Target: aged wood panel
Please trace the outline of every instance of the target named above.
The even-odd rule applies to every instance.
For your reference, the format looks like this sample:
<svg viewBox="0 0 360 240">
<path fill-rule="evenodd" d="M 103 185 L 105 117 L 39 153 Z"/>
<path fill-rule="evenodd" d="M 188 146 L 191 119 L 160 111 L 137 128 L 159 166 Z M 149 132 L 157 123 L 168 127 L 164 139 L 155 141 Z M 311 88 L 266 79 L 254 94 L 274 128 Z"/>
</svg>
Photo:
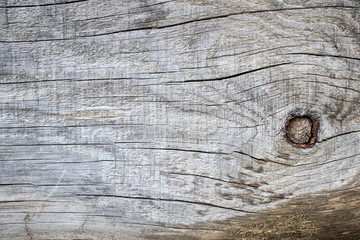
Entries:
<svg viewBox="0 0 360 240">
<path fill-rule="evenodd" d="M 317 239 L 360 239 L 359 189 L 360 157 L 360 83 L 360 2 L 356 0 L 260 0 L 242 1 L 178 0 L 168 1 L 146 0 L 123 1 L 79 0 L 70 1 L 38 0 L 0 0 L 0 168 L 0 239 Z M 312 148 L 296 148 L 285 139 L 284 125 L 292 114 L 309 114 L 319 122 L 317 141 Z"/>
</svg>

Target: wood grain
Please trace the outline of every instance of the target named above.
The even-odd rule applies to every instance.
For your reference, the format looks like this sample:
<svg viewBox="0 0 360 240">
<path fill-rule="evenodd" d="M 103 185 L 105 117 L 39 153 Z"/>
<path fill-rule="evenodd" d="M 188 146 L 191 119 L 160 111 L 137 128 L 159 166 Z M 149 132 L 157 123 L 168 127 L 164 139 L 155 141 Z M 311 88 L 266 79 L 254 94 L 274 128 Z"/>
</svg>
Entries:
<svg viewBox="0 0 360 240">
<path fill-rule="evenodd" d="M 1 0 L 0 8 L 0 239 L 7 239 L 309 239 L 360 239 L 359 197 L 360 83 L 360 4 L 358 0 L 270 1 L 261 0 L 241 1 L 180 0 L 168 1 L 146 0 L 123 1 L 77 0 L 71 1 Z M 309 113 L 319 121 L 318 141 L 313 148 L 296 148 L 284 139 L 284 124 L 294 112 Z"/>
</svg>

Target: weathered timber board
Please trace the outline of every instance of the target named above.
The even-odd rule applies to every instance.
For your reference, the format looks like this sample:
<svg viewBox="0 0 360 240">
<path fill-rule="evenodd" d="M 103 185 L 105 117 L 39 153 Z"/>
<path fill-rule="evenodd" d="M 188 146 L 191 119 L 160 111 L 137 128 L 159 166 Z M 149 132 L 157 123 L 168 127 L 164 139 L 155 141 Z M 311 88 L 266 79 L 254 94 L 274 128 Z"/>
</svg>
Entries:
<svg viewBox="0 0 360 240">
<path fill-rule="evenodd" d="M 312 1 L 290 0 L 180 0 L 168 1 L 146 0 L 80 0 L 76 1 L 50 0 L 0 0 L 0 239 L 325 239 L 360 239 L 360 146 L 360 2 L 356 0 L 316 0 Z M 294 110 L 311 112 L 320 124 L 317 143 L 311 149 L 295 148 L 284 139 L 284 123 Z"/>
</svg>

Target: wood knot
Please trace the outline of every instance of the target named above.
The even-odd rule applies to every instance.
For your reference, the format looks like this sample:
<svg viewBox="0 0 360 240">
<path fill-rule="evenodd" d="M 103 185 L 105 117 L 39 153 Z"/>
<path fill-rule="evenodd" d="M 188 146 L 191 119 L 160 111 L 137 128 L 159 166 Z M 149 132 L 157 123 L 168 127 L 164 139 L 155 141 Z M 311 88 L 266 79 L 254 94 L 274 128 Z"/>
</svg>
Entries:
<svg viewBox="0 0 360 240">
<path fill-rule="evenodd" d="M 310 115 L 294 115 L 285 123 L 285 130 L 286 134 L 285 137 L 290 143 L 296 147 L 304 148 L 308 148 L 314 146 L 318 137 L 317 138 L 317 134 L 319 126 L 319 122 Z"/>
</svg>

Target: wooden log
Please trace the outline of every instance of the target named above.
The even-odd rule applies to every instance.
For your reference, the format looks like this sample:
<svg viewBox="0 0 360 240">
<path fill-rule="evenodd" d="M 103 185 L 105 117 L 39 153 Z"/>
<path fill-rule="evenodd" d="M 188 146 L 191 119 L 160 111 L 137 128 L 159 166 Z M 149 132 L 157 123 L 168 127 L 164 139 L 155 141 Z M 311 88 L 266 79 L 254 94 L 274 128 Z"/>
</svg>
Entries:
<svg viewBox="0 0 360 240">
<path fill-rule="evenodd" d="M 302 239 L 360 239 L 360 147 L 360 57 L 360 2 L 356 0 L 277 0 L 219 1 L 203 0 L 136 0 L 132 1 L 102 0 L 0 0 L 0 239 Z"/>
</svg>

